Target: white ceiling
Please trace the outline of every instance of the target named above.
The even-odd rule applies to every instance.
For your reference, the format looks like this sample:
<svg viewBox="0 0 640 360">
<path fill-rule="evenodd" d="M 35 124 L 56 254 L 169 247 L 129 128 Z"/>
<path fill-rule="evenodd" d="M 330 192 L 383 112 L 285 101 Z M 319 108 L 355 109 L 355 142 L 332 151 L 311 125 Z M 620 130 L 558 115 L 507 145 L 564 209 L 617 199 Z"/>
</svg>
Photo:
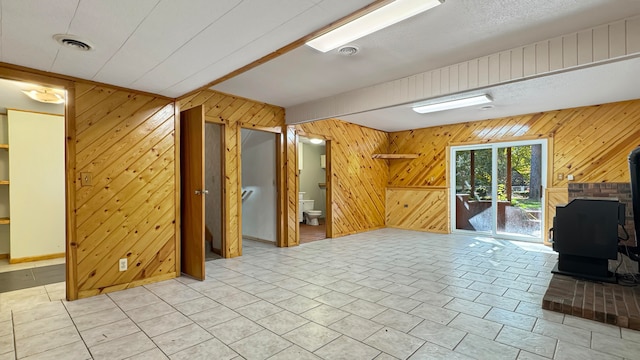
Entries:
<svg viewBox="0 0 640 360">
<path fill-rule="evenodd" d="M 288 107 L 434 69 L 614 21 L 640 13 L 640 1 L 612 0 L 447 0 L 444 4 L 418 16 L 354 42 L 361 50 L 359 54 L 348 58 L 340 55 L 335 51 L 323 53 L 304 46 L 214 87 L 218 90 L 282 106 Z M 462 122 L 548 110 L 640 98 L 640 88 L 629 83 L 629 73 L 640 73 L 637 61 L 618 67 L 626 72 L 616 77 L 609 73 L 609 67 L 600 67 L 586 71 L 591 78 L 583 79 L 580 71 L 574 75 L 564 74 L 488 89 L 494 96 L 496 106 L 493 110 L 480 112 L 475 109 L 462 109 L 426 115 L 418 115 L 409 110 L 408 106 L 373 111 L 355 115 L 341 116 L 343 120 L 386 131 L 396 131 L 456 122 Z M 588 82 L 596 87 L 585 87 Z"/>
<path fill-rule="evenodd" d="M 0 61 L 173 97 L 178 97 L 227 74 L 369 4 L 373 0 L 135 0 L 57 0 L 51 3 L 40 0 L 0 0 Z M 635 15 L 640 13 L 640 0 L 449 0 L 432 10 L 355 42 L 362 51 L 354 57 L 342 57 L 333 52 L 323 54 L 305 46 L 299 48 L 214 87 L 221 91 L 286 107 L 433 69 Z M 640 71 L 637 60 L 624 64 L 615 64 L 616 69 L 601 66 L 490 89 L 496 100 L 494 109 L 482 113 L 469 109 L 418 117 L 404 108 L 380 110 L 372 113 L 346 116 L 346 120 L 385 130 L 409 129 L 440 123 L 464 121 L 640 97 L 630 82 L 628 73 Z M 80 52 L 58 45 L 51 37 L 59 33 L 77 35 L 93 43 L 95 50 L 88 52 Z M 598 84 L 596 92 L 585 88 L 585 81 Z M 619 77 L 612 77 L 608 71 L 621 72 Z M 603 82 L 611 89 L 601 91 Z"/>
<path fill-rule="evenodd" d="M 1 0 L 1 26 L 0 61 L 173 97 L 177 97 L 206 84 L 310 33 L 339 18 L 368 4 L 369 0 L 190 0 L 186 1 L 168 0 L 58 0 L 51 2 L 40 0 Z M 59 46 L 51 37 L 58 33 L 80 36 L 96 46 L 91 52 L 82 52 Z"/>
</svg>

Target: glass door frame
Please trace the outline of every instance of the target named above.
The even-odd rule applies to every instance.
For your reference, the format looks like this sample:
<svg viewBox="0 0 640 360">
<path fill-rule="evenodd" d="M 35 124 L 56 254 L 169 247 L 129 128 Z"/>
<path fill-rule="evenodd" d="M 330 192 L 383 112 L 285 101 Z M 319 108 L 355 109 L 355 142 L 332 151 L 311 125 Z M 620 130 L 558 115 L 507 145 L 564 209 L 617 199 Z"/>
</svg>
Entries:
<svg viewBox="0 0 640 360">
<path fill-rule="evenodd" d="M 548 152 L 548 139 L 525 140 L 502 142 L 498 142 L 450 146 L 449 153 L 450 164 L 449 165 L 449 192 L 450 196 L 449 200 L 451 233 L 456 234 L 464 234 L 468 235 L 477 234 L 503 239 L 525 241 L 539 243 L 543 243 L 545 234 L 546 204 L 545 188 L 547 188 Z M 530 145 L 541 145 L 541 233 L 540 238 L 533 238 L 529 236 L 521 236 L 514 234 L 499 233 L 497 228 L 498 208 L 498 148 L 525 146 Z M 492 214 L 492 224 L 491 231 L 476 231 L 460 229 L 456 229 L 456 152 L 460 151 L 479 150 L 485 150 L 490 148 L 492 152 L 491 186 Z"/>
</svg>

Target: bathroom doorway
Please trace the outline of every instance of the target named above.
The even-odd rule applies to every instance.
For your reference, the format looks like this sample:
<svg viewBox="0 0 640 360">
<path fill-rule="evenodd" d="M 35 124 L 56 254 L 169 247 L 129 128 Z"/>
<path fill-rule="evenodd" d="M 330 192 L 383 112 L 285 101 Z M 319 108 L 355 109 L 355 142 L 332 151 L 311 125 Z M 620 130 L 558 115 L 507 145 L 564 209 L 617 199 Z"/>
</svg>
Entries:
<svg viewBox="0 0 640 360">
<path fill-rule="evenodd" d="M 278 237 L 278 205 L 277 144 L 280 134 L 267 131 L 241 128 L 241 179 L 242 219 L 241 223 L 243 255 L 253 247 L 276 246 Z"/>
<path fill-rule="evenodd" d="M 301 244 L 328 238 L 327 214 L 328 194 L 328 182 L 330 178 L 328 168 L 328 141 L 322 137 L 305 134 L 298 137 L 299 205 L 298 203 L 299 240 Z"/>
</svg>

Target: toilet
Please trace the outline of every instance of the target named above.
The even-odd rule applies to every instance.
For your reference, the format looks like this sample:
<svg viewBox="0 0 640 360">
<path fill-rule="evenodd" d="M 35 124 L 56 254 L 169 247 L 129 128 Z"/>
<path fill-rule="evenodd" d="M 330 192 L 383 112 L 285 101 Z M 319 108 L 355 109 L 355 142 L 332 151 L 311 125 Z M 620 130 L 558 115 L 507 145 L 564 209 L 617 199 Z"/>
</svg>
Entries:
<svg viewBox="0 0 640 360">
<path fill-rule="evenodd" d="M 314 210 L 314 200 L 303 200 L 304 192 L 299 192 L 299 220 L 300 222 L 304 221 L 307 225 L 312 225 L 316 226 L 319 225 L 318 219 L 322 214 L 322 210 Z"/>
<path fill-rule="evenodd" d="M 305 220 L 306 224 L 315 226 L 319 225 L 318 218 L 322 215 L 322 211 L 320 210 L 308 210 L 304 212 Z"/>
</svg>

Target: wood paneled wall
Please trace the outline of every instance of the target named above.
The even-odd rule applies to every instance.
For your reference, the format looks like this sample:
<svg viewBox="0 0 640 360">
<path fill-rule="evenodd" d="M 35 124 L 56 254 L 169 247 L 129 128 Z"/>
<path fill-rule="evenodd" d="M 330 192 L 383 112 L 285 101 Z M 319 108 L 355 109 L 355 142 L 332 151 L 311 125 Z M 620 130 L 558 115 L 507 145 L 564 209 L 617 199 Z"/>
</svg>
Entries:
<svg viewBox="0 0 640 360">
<path fill-rule="evenodd" d="M 210 90 L 206 90 L 191 95 L 178 101 L 178 106 L 181 111 L 200 105 L 204 105 L 206 121 L 222 124 L 224 136 L 224 153 L 222 157 L 224 164 L 224 175 L 223 186 L 225 190 L 223 194 L 223 216 L 226 222 L 224 238 L 226 243 L 223 251 L 224 257 L 234 257 L 242 254 L 241 197 L 241 168 L 240 164 L 241 152 L 240 131 L 241 127 L 252 128 L 259 130 L 263 128 L 277 128 L 281 129 L 284 125 L 284 109 L 282 108 Z"/>
<path fill-rule="evenodd" d="M 421 187 L 448 187 L 447 156 L 449 145 L 471 144 L 544 138 L 551 139 L 550 156 L 551 163 L 548 170 L 548 187 L 555 188 L 548 198 L 547 208 L 554 207 L 556 203 L 566 201 L 562 193 L 566 191 L 567 184 L 566 175 L 573 174 L 576 182 L 629 182 L 627 159 L 629 152 L 640 144 L 640 100 L 634 100 L 600 105 L 568 109 L 474 122 L 390 133 L 390 153 L 415 153 L 420 155 L 414 160 L 392 161 L 390 165 L 389 186 L 394 187 L 416 188 Z M 436 223 L 428 222 L 424 226 L 436 226 L 444 219 L 432 219 Z M 443 211 L 440 217 L 449 217 L 449 211 Z M 410 224 L 402 224 L 408 228 Z"/>
<path fill-rule="evenodd" d="M 74 171 L 75 189 L 75 241 L 70 248 L 77 285 L 77 297 L 85 297 L 173 277 L 179 272 L 176 268 L 177 251 L 176 244 L 176 203 L 175 118 L 173 101 L 152 96 L 84 83 L 75 83 L 75 118 L 67 119 L 74 129 L 70 136 L 75 140 L 75 167 Z M 128 258 L 128 271 L 118 272 L 118 260 L 122 258 Z M 87 173 L 91 176 L 91 185 L 82 187 L 81 176 Z"/>
<path fill-rule="evenodd" d="M 448 190 L 445 188 L 428 188 L 416 189 L 388 188 L 386 194 L 386 223 L 388 227 L 440 233 L 448 233 L 450 228 L 449 221 L 449 216 L 442 216 L 442 214 L 447 214 Z"/>
<path fill-rule="evenodd" d="M 385 226 L 385 191 L 388 173 L 388 160 L 372 159 L 372 154 L 379 153 L 386 153 L 388 149 L 388 133 L 363 127 L 334 119 L 330 119 L 296 125 L 295 128 L 308 134 L 324 136 L 331 140 L 331 188 L 333 201 L 331 205 L 332 215 L 332 231 L 329 237 L 336 237 L 379 228 Z M 289 143 L 290 148 L 296 144 Z"/>
</svg>

